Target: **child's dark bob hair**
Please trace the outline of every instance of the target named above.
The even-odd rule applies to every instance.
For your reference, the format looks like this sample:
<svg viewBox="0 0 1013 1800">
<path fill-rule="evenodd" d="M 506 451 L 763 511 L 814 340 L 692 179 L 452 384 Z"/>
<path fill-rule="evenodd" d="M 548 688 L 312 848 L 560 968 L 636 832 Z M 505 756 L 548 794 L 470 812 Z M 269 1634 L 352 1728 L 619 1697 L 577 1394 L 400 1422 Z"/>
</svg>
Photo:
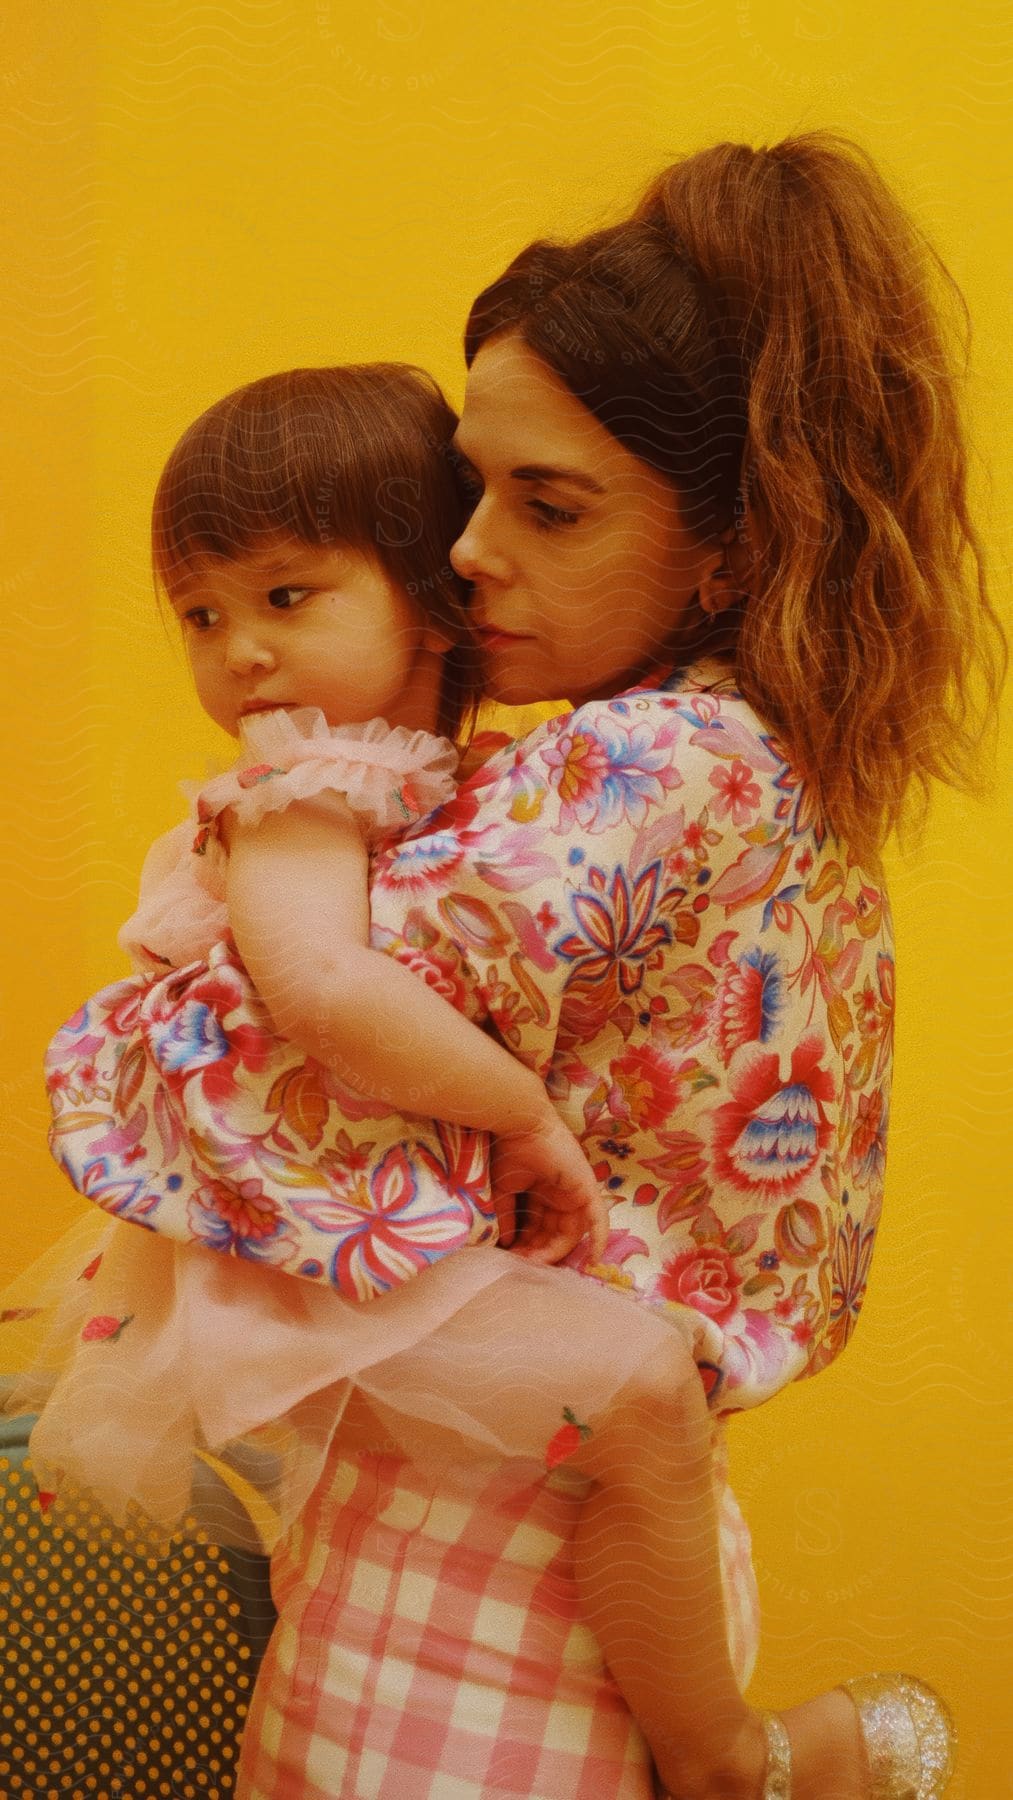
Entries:
<svg viewBox="0 0 1013 1800">
<path fill-rule="evenodd" d="M 208 556 L 235 560 L 283 533 L 314 547 L 344 546 L 371 557 L 455 643 L 445 658 L 437 730 L 464 745 L 473 733 L 479 698 L 478 658 L 466 616 L 466 586 L 450 567 L 448 551 L 466 523 L 469 507 L 457 476 L 457 461 L 451 442 L 458 420 L 434 380 L 419 368 L 392 362 L 332 367 L 297 369 L 261 378 L 225 396 L 197 419 L 174 447 L 159 481 L 153 506 L 152 554 L 155 577 L 170 597 L 198 560 Z"/>
</svg>

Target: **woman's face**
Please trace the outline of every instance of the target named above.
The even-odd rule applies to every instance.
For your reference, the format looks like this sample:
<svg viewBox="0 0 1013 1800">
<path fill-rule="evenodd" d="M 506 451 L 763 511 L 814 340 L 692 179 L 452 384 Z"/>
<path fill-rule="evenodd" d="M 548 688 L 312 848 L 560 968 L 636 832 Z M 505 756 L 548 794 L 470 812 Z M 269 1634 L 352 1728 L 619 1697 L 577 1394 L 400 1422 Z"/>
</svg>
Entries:
<svg viewBox="0 0 1013 1800">
<path fill-rule="evenodd" d="M 671 484 L 622 446 L 516 333 L 507 333 L 485 344 L 472 363 L 455 443 L 474 482 L 478 504 L 450 557 L 459 574 L 472 584 L 472 612 L 483 651 L 485 692 L 505 705 L 552 699 L 584 700 L 612 694 L 672 659 L 668 648 L 707 570 L 720 560 L 720 548 L 702 543 L 684 525 Z"/>
</svg>

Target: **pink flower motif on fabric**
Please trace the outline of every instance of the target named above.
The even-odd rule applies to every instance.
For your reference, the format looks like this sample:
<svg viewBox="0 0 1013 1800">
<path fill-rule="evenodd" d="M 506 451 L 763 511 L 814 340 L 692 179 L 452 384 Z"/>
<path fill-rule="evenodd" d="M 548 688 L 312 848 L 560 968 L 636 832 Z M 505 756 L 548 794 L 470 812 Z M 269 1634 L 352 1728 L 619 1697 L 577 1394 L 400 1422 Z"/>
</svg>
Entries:
<svg viewBox="0 0 1013 1800">
<path fill-rule="evenodd" d="M 734 1258 L 720 1246 L 710 1243 L 682 1252 L 666 1262 L 656 1282 L 654 1290 L 657 1296 L 692 1307 L 723 1324 L 734 1315 L 738 1307 L 742 1278 Z"/>
<path fill-rule="evenodd" d="M 682 785 L 682 778 L 670 755 L 679 731 L 675 718 L 653 725 L 625 725 L 618 717 L 598 717 L 595 722 L 557 729 L 541 748 L 541 759 L 549 771 L 549 779 L 561 802 L 555 832 L 566 835 L 576 827 L 591 834 L 603 832 L 625 819 L 636 827 L 643 823 L 651 806 L 661 803 L 666 792 Z"/>
<path fill-rule="evenodd" d="M 610 1064 L 610 1082 L 606 1107 L 611 1121 L 620 1122 L 635 1131 L 652 1130 L 671 1115 L 678 1101 L 681 1083 L 679 1068 L 672 1058 L 650 1045 L 633 1046 Z"/>
<path fill-rule="evenodd" d="M 133 1314 L 121 1319 L 105 1315 L 94 1317 L 87 1322 L 81 1332 L 81 1339 L 86 1342 L 108 1341 L 116 1342 L 127 1325 L 132 1321 Z"/>
<path fill-rule="evenodd" d="M 240 789 L 249 789 L 261 782 L 274 776 L 284 774 L 283 770 L 267 763 L 263 763 L 249 766 L 237 772 L 236 779 Z"/>
<path fill-rule="evenodd" d="M 717 995 L 714 1034 L 726 1067 L 735 1051 L 750 1043 L 766 1040 L 771 1034 L 780 1016 L 783 1004 L 783 981 L 776 953 L 754 949 L 743 954 L 736 964 L 729 966 Z"/>
<path fill-rule="evenodd" d="M 422 1204 L 415 1171 L 402 1146 L 397 1145 L 386 1153 L 368 1179 L 350 1182 L 344 1195 L 333 1194 L 325 1198 L 293 1199 L 292 1209 L 300 1218 L 337 1237 L 337 1249 L 330 1249 L 333 1287 L 364 1300 L 401 1284 L 429 1262 L 471 1241 L 474 1220 L 471 1209 L 450 1199 L 438 1210 L 427 1197 Z"/>
<path fill-rule="evenodd" d="M 279 1205 L 264 1194 L 262 1180 L 250 1178 L 236 1184 L 218 1180 L 202 1184 L 197 1188 L 193 1204 L 215 1214 L 233 1241 L 263 1241 L 275 1235 L 278 1227 Z"/>
<path fill-rule="evenodd" d="M 379 889 L 403 894 L 411 898 L 421 896 L 429 889 L 443 887 L 460 864 L 465 853 L 456 835 L 452 831 L 431 832 L 419 840 L 406 839 L 377 856 L 374 862 L 374 881 Z"/>
<path fill-rule="evenodd" d="M 720 766 L 710 770 L 709 781 L 717 791 L 713 808 L 719 819 L 731 815 L 733 823 L 738 827 L 748 825 L 754 817 L 761 801 L 761 790 L 748 765 L 736 757 L 730 767 Z"/>
</svg>

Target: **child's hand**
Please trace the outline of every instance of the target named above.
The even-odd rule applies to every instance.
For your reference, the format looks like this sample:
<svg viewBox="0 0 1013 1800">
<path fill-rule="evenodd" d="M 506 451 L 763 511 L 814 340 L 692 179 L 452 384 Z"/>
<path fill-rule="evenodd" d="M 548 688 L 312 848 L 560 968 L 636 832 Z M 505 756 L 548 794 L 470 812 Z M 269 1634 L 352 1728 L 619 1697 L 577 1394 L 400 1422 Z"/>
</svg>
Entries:
<svg viewBox="0 0 1013 1800">
<path fill-rule="evenodd" d="M 591 1235 L 593 1250 L 599 1260 L 604 1254 L 608 1234 L 609 1208 L 597 1180 L 577 1140 L 550 1106 L 543 1119 L 534 1129 L 499 1135 L 493 1141 L 491 1157 L 492 1193 L 500 1224 L 499 1241 L 535 1263 L 554 1263 L 569 1253 L 587 1233 Z M 523 1194 L 522 1225 L 517 1232 L 517 1198 Z"/>
</svg>

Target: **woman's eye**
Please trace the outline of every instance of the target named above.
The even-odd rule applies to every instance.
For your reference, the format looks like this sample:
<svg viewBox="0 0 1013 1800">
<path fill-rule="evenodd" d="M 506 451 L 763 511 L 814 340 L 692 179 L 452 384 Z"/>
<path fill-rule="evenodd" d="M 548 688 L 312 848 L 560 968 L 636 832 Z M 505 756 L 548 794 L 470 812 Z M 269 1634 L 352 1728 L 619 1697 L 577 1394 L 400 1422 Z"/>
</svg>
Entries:
<svg viewBox="0 0 1013 1800">
<path fill-rule="evenodd" d="M 200 631 L 206 628 L 198 624 L 198 618 L 207 616 L 213 609 L 201 608 L 195 608 L 183 615 L 181 622 L 184 627 L 189 627 L 196 631 Z"/>
<path fill-rule="evenodd" d="M 268 594 L 268 600 L 270 605 L 282 610 L 287 610 L 291 604 L 297 604 L 300 599 L 314 590 L 304 587 L 287 586 L 272 588 Z"/>
<path fill-rule="evenodd" d="M 537 499 L 527 501 L 528 506 L 535 515 L 536 523 L 539 529 L 547 530 L 577 523 L 580 516 L 578 512 L 568 511 Z"/>
</svg>

